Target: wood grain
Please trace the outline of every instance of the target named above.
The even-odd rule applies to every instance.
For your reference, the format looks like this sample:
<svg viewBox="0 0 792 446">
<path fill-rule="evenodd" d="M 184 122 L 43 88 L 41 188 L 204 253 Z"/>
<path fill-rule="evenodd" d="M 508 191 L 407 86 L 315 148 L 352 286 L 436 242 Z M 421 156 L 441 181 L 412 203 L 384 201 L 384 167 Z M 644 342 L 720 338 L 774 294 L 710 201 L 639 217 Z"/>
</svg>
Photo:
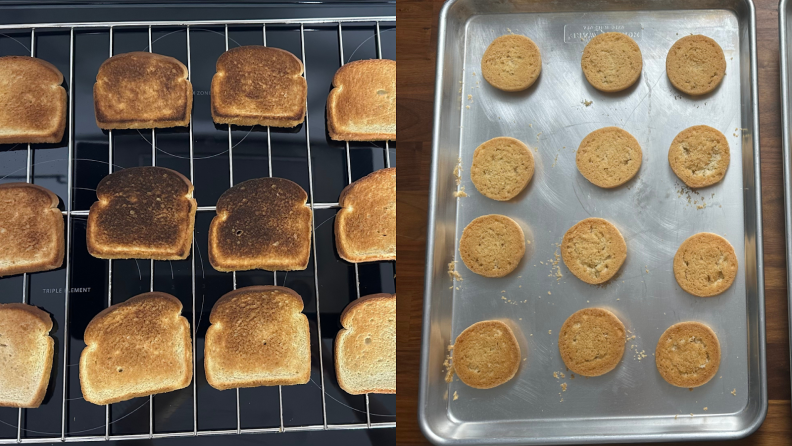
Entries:
<svg viewBox="0 0 792 446">
<path fill-rule="evenodd" d="M 422 316 L 426 231 L 437 32 L 437 20 L 443 1 L 397 0 L 397 81 L 398 85 L 397 118 L 399 145 L 398 206 L 397 241 L 399 253 L 397 282 L 398 306 L 398 357 L 397 444 L 422 445 L 429 444 L 420 431 L 417 420 L 418 378 Z M 748 438 L 729 444 L 748 445 L 792 445 L 792 413 L 790 409 L 790 376 L 783 201 L 783 180 L 781 146 L 778 34 L 778 2 L 774 0 L 754 0 L 757 11 L 761 162 L 766 310 L 768 391 L 770 402 L 767 418 L 759 430 Z"/>
</svg>

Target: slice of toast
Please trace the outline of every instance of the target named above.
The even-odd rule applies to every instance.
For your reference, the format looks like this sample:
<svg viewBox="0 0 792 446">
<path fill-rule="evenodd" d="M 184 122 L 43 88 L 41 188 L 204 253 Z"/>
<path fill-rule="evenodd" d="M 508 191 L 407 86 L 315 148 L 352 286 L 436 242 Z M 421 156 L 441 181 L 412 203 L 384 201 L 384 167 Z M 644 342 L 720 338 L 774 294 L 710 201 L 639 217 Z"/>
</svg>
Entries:
<svg viewBox="0 0 792 446">
<path fill-rule="evenodd" d="M 59 199 L 54 193 L 43 187 L 27 183 L 8 183 L 0 185 L 0 277 L 17 274 L 51 270 L 61 267 L 64 257 L 64 219 L 58 207 Z"/>
<path fill-rule="evenodd" d="M 234 48 L 222 54 L 216 64 L 216 71 L 211 84 L 211 113 L 215 123 L 248 126 L 258 125 L 280 127 L 295 127 L 304 121 L 306 108 L 307 87 L 306 80 L 302 75 L 304 70 L 302 62 L 290 52 L 275 48 L 253 45 Z"/>
<path fill-rule="evenodd" d="M 145 166 L 124 169 L 102 178 L 96 190 L 98 201 L 92 205 L 88 216 L 86 233 L 87 249 L 92 256 L 105 259 L 130 259 L 179 260 L 187 258 L 191 246 L 197 203 L 192 197 L 193 185 L 184 175 L 166 168 Z"/>
<path fill-rule="evenodd" d="M 333 87 L 327 99 L 327 125 L 330 138 L 339 141 L 396 141 L 396 61 L 381 59 L 356 61 L 346 64 L 337 71 L 333 79 Z"/>
<path fill-rule="evenodd" d="M 207 380 L 211 386 L 220 390 L 244 387 L 304 384 L 310 380 L 311 366 L 310 333 L 308 319 L 303 313 L 303 301 L 299 294 L 288 288 L 277 286 L 250 286 L 227 293 L 214 304 L 210 317 L 211 326 L 207 330 L 205 341 L 205 367 Z"/>
<path fill-rule="evenodd" d="M 340 388 L 351 394 L 379 393 L 390 394 L 396 393 L 396 296 L 391 294 L 375 294 L 359 298 L 349 304 L 341 314 L 341 323 L 344 328 L 338 333 L 335 343 L 335 365 L 337 378 Z"/>
<path fill-rule="evenodd" d="M 387 260 L 396 260 L 396 168 L 388 168 L 376 171 L 347 186 L 342 192 L 339 199 L 340 209 L 336 215 L 335 226 L 336 245 L 340 258 L 353 263 Z"/>
<path fill-rule="evenodd" d="M 176 127 L 189 125 L 193 99 L 192 85 L 188 79 L 188 71 L 184 64 L 172 57 L 145 52 L 131 52 L 116 55 L 108 59 L 100 66 L 93 89 L 95 116 L 98 127 L 105 129 L 140 129 Z"/>
<path fill-rule="evenodd" d="M 280 178 L 258 178 L 239 183 L 222 194 L 216 205 L 217 214 L 212 220 L 209 231 L 209 261 L 216 270 L 225 272 L 258 269 L 273 271 L 303 270 L 307 268 L 310 255 L 312 211 L 305 205 L 308 197 L 304 189 L 292 181 Z"/>
<path fill-rule="evenodd" d="M 61 85 L 63 81 L 63 75 L 54 65 L 41 59 L 25 56 L 0 56 L 0 144 L 15 143 L 56 143 L 61 141 L 64 133 L 67 113 L 66 91 Z"/>
<path fill-rule="evenodd" d="M 108 307 L 93 318 L 86 328 L 84 338 L 87 345 L 80 356 L 79 373 L 81 388 L 85 400 L 98 405 L 103 405 L 127 400 L 132 398 L 173 391 L 188 386 L 192 379 L 192 351 L 189 323 L 181 315 L 182 303 L 174 296 L 160 292 L 151 292 L 135 296 L 124 302 Z"/>
<path fill-rule="evenodd" d="M 48 386 L 54 352 L 54 340 L 48 335 L 53 325 L 50 315 L 37 307 L 20 303 L 0 304 L 0 406 L 6 407 L 29 408 L 39 407 L 44 398 Z"/>
</svg>

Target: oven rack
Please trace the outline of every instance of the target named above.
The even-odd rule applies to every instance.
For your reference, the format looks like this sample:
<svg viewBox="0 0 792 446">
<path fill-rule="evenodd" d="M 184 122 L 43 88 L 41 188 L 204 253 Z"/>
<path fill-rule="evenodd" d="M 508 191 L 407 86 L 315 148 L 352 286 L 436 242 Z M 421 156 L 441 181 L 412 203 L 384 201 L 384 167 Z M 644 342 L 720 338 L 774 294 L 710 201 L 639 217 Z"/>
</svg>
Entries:
<svg viewBox="0 0 792 446">
<path fill-rule="evenodd" d="M 339 209 L 338 203 L 314 203 L 314 195 L 307 99 L 306 104 L 305 128 L 309 187 L 307 205 L 312 209 L 312 247 L 316 300 L 317 334 L 322 397 L 322 424 L 284 427 L 282 390 L 279 385 L 279 427 L 254 428 L 241 428 L 239 389 L 236 389 L 236 429 L 198 430 L 197 402 L 196 275 L 194 233 L 191 251 L 192 312 L 191 319 L 193 361 L 192 398 L 193 429 L 189 431 L 154 433 L 153 395 L 149 396 L 149 434 L 110 434 L 110 405 L 105 406 L 105 435 L 89 435 L 71 436 L 67 430 L 67 410 L 69 377 L 69 319 L 71 282 L 72 216 L 88 216 L 89 210 L 73 210 L 74 168 L 74 98 L 73 94 L 75 30 L 108 30 L 110 52 L 109 57 L 113 57 L 113 35 L 115 29 L 124 28 L 148 29 L 149 52 L 153 52 L 152 29 L 181 27 L 186 31 L 188 80 L 192 79 L 191 61 L 190 28 L 197 26 L 224 26 L 225 50 L 229 49 L 228 26 L 262 26 L 262 44 L 266 46 L 267 25 L 299 25 L 301 58 L 305 70 L 305 25 L 337 25 L 341 67 L 344 63 L 343 48 L 343 24 L 374 23 L 377 58 L 382 59 L 380 23 L 395 24 L 395 16 L 256 20 L 140 21 L 131 21 L 18 24 L 0 24 L 0 31 L 30 30 L 31 57 L 35 57 L 36 30 L 65 29 L 69 31 L 69 63 L 68 84 L 68 123 L 67 196 L 65 202 L 66 234 L 63 338 L 68 341 L 62 342 L 63 376 L 60 436 L 25 438 L 22 434 L 23 409 L 18 409 L 17 438 L 0 438 L 0 444 L 104 441 L 243 434 L 395 428 L 397 422 L 372 422 L 368 394 L 366 394 L 366 423 L 328 424 L 327 418 L 322 347 L 319 286 L 316 244 L 315 210 Z M 192 113 L 189 125 L 189 180 L 194 181 L 193 122 Z M 233 186 L 233 149 L 231 127 L 228 124 L 229 187 Z M 26 182 L 31 183 L 34 147 L 27 143 Z M 107 305 L 112 305 L 112 260 L 107 260 L 107 276 L 108 280 Z M 113 173 L 113 130 L 108 130 L 108 156 L 109 174 Z M 268 175 L 273 178 L 270 130 L 267 126 L 267 151 L 269 164 Z M 350 147 L 347 141 L 345 148 L 348 183 L 352 182 Z M 28 303 L 29 278 L 26 272 L 23 276 L 22 303 Z M 151 129 L 151 147 L 152 165 L 156 165 L 156 129 Z M 361 297 L 358 265 L 354 264 L 356 297 Z M 391 167 L 389 145 L 386 140 L 383 154 L 386 168 Z M 154 291 L 154 260 L 150 260 L 150 291 Z M 215 206 L 199 206 L 196 212 L 215 212 Z M 233 276 L 233 289 L 237 289 L 236 272 Z M 277 285 L 277 273 L 273 273 L 274 284 Z"/>
</svg>

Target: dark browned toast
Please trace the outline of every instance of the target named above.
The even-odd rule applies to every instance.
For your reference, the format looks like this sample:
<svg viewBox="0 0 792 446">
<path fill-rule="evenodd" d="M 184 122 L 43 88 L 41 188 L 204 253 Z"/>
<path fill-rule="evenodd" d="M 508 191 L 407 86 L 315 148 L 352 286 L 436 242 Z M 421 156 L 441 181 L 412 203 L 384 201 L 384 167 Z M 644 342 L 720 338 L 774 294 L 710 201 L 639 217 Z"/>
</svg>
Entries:
<svg viewBox="0 0 792 446">
<path fill-rule="evenodd" d="M 102 64 L 97 75 L 93 90 L 95 114 L 97 125 L 103 129 L 132 129 L 163 128 L 189 125 L 192 106 L 193 92 L 186 67 L 175 58 L 146 52 L 131 52 L 113 56 Z"/>
<path fill-rule="evenodd" d="M 307 194 L 297 183 L 281 178 L 260 178 L 246 181 L 227 190 L 218 200 L 216 209 L 217 215 L 211 222 L 209 234 L 209 261 L 217 271 L 237 271 L 254 269 L 275 270 L 304 270 L 307 266 L 310 255 L 312 212 L 306 205 Z"/>
<path fill-rule="evenodd" d="M 66 91 L 61 85 L 63 81 L 63 75 L 55 66 L 43 60 L 26 56 L 0 56 L 0 144 L 13 143 L 56 143 L 61 141 L 64 132 L 66 120 Z"/>
<path fill-rule="evenodd" d="M 214 122 L 219 123 L 249 126 L 256 125 L 282 127 L 293 127 L 304 122 L 307 90 L 306 79 L 302 77 L 303 65 L 299 59 L 289 52 L 275 48 L 251 45 L 234 48 L 222 54 L 215 65 L 217 71 L 212 80 L 211 89 L 211 111 Z"/>
<path fill-rule="evenodd" d="M 40 186 L 27 183 L 8 183 L 0 185 L 0 277 L 10 275 L 50 270 L 61 267 L 64 256 L 64 219 L 58 207 L 59 199 L 54 193 Z"/>
<path fill-rule="evenodd" d="M 98 200 L 91 207 L 88 219 L 86 239 L 89 253 L 95 257 L 107 259 L 133 258 L 163 260 L 177 260 L 186 258 L 190 251 L 197 203 L 192 196 L 193 186 L 188 179 L 178 172 L 160 167 L 136 167 L 121 170 L 105 177 L 96 188 Z"/>
</svg>

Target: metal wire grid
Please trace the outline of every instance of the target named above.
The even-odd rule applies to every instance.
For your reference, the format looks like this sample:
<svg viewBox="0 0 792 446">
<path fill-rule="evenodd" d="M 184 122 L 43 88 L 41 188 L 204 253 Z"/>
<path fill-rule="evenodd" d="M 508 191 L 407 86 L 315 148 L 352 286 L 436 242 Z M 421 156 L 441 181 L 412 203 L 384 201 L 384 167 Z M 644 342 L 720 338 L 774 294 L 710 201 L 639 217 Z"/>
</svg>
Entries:
<svg viewBox="0 0 792 446">
<path fill-rule="evenodd" d="M 368 393 L 366 396 L 366 423 L 327 424 L 321 329 L 320 304 L 316 241 L 315 210 L 320 209 L 338 209 L 338 203 L 314 203 L 314 197 L 309 124 L 306 98 L 305 128 L 309 185 L 309 205 L 312 211 L 312 250 L 314 258 L 314 284 L 316 296 L 317 327 L 322 397 L 323 424 L 287 427 L 283 423 L 282 389 L 279 385 L 279 412 L 280 426 L 272 428 L 241 428 L 239 389 L 236 389 L 236 429 L 216 430 L 198 430 L 197 422 L 196 341 L 196 281 L 195 256 L 191 254 L 193 379 L 192 384 L 193 408 L 193 431 L 154 433 L 153 396 L 149 396 L 149 434 L 110 435 L 110 404 L 105 407 L 105 434 L 93 436 L 67 436 L 66 421 L 68 374 L 68 342 L 63 342 L 63 375 L 61 437 L 22 438 L 22 425 L 23 409 L 18 412 L 17 437 L 0 439 L 0 444 L 27 443 L 98 441 L 237 434 L 251 434 L 293 431 L 347 430 L 379 428 L 395 428 L 396 422 L 371 422 Z M 340 65 L 344 66 L 342 23 L 374 23 L 376 31 L 377 58 L 382 58 L 381 45 L 380 22 L 395 23 L 394 16 L 279 20 L 188 21 L 106 22 L 80 23 L 57 23 L 0 25 L 1 30 L 31 30 L 31 57 L 35 56 L 35 29 L 69 28 L 69 68 L 68 135 L 67 198 L 63 213 L 66 217 L 66 270 L 64 306 L 64 339 L 69 340 L 69 323 L 71 267 L 72 216 L 88 216 L 89 210 L 73 210 L 74 118 L 73 86 L 74 68 L 74 29 L 97 28 L 109 30 L 109 56 L 113 57 L 113 34 L 115 28 L 148 28 L 149 52 L 153 52 L 152 27 L 184 27 L 186 31 L 188 81 L 191 77 L 191 60 L 190 27 L 195 26 L 224 26 L 225 49 L 228 50 L 228 25 L 258 25 L 262 27 L 262 43 L 266 46 L 266 25 L 300 25 L 301 62 L 306 67 L 304 29 L 305 24 L 337 24 L 340 55 Z M 193 123 L 191 115 L 189 126 L 190 182 L 194 181 Z M 233 186 L 233 148 L 230 124 L 228 130 L 229 174 L 229 186 Z M 108 174 L 113 173 L 113 130 L 108 131 Z M 26 181 L 31 183 L 33 148 L 27 144 Z M 108 283 L 107 306 L 112 305 L 112 260 L 108 260 Z M 268 125 L 267 129 L 268 175 L 273 177 L 270 129 Z M 350 148 L 348 141 L 345 146 L 348 182 L 352 183 Z M 156 166 L 156 130 L 151 129 L 152 165 Z M 28 302 L 28 273 L 23 275 L 22 303 Z M 360 288 L 358 267 L 355 263 L 356 298 L 360 298 Z M 150 291 L 154 291 L 154 259 L 150 263 Z M 391 167 L 388 141 L 384 150 L 385 167 Z M 198 206 L 197 212 L 215 212 L 215 206 Z M 235 271 L 233 276 L 233 289 L 237 288 Z M 195 253 L 195 238 L 193 234 L 192 252 Z M 274 284 L 277 285 L 277 274 L 273 273 Z"/>
</svg>

